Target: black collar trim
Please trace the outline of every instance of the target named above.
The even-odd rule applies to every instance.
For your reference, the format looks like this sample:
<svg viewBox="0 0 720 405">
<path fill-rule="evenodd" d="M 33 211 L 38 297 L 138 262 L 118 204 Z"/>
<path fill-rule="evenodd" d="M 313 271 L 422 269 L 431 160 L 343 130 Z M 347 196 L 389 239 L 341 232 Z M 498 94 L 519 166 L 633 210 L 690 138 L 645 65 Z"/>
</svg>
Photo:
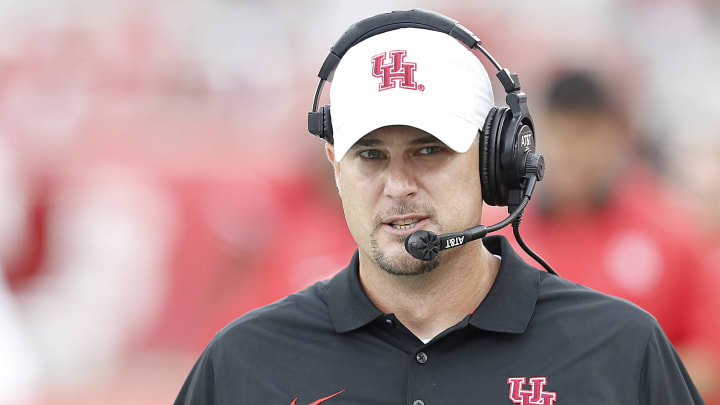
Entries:
<svg viewBox="0 0 720 405">
<path fill-rule="evenodd" d="M 533 314 L 538 297 L 541 272 L 524 262 L 513 250 L 508 240 L 502 236 L 491 236 L 483 239 L 485 245 L 491 253 L 501 256 L 502 260 L 498 274 L 495 281 L 488 294 L 471 316 L 469 323 L 477 328 L 490 331 L 510 333 L 524 333 Z"/>
<path fill-rule="evenodd" d="M 359 328 L 369 323 L 384 314 L 370 301 L 361 285 L 359 277 L 359 258 L 357 250 L 353 256 L 349 265 L 342 271 L 329 281 L 327 297 L 330 316 L 336 332 L 343 333 Z"/>
</svg>

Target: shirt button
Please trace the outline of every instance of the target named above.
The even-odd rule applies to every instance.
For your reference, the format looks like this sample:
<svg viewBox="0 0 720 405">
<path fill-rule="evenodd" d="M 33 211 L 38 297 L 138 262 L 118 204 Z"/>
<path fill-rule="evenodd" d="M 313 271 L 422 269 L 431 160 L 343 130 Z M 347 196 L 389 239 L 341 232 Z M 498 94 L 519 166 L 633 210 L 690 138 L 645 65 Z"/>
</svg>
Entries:
<svg viewBox="0 0 720 405">
<path fill-rule="evenodd" d="M 413 403 L 413 405 L 424 405 L 424 401 L 420 400 L 415 400 Z"/>
<path fill-rule="evenodd" d="M 425 364 L 427 362 L 428 358 L 428 357 L 425 352 L 419 352 L 418 354 L 417 352 L 416 358 L 417 362 L 421 364 Z"/>
<path fill-rule="evenodd" d="M 387 319 L 386 317 L 385 322 L 388 326 L 392 326 L 394 325 L 394 321 L 392 319 L 388 318 Z"/>
</svg>

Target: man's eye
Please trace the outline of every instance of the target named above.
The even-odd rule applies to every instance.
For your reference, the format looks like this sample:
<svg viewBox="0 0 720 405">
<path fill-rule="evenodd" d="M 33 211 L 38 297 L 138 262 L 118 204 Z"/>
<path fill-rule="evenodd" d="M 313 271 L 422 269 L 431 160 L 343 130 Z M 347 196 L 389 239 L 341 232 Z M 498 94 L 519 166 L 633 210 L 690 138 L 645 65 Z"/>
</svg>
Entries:
<svg viewBox="0 0 720 405">
<path fill-rule="evenodd" d="M 382 153 L 378 150 L 367 150 L 360 152 L 360 156 L 366 159 L 372 159 L 370 160 L 380 159 L 383 157 Z"/>
<path fill-rule="evenodd" d="M 442 150 L 443 149 L 438 146 L 426 146 L 428 147 L 424 147 L 419 150 L 419 154 L 426 155 L 428 155 L 436 153 Z"/>
</svg>

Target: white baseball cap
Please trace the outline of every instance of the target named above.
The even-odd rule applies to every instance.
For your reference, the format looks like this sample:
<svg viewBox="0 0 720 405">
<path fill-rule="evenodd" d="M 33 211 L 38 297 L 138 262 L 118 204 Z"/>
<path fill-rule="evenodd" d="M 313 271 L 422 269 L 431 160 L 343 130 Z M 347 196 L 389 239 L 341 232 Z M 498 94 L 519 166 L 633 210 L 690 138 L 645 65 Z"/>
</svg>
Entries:
<svg viewBox="0 0 720 405">
<path fill-rule="evenodd" d="M 461 153 L 468 151 L 494 103 L 492 88 L 487 72 L 478 58 L 464 45 L 447 34 L 420 28 L 402 28 L 370 37 L 349 49 L 338 64 L 331 84 L 330 97 L 335 159 L 338 163 L 359 139 L 376 129 L 391 125 L 405 125 L 415 127 L 431 134 L 455 151 Z"/>
</svg>

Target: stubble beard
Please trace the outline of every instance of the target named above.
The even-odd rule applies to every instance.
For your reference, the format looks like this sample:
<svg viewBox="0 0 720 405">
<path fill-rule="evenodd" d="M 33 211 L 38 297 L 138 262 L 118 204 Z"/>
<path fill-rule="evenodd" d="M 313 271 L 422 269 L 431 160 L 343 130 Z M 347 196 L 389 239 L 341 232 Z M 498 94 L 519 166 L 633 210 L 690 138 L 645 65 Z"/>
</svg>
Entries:
<svg viewBox="0 0 720 405">
<path fill-rule="evenodd" d="M 376 225 L 375 230 L 370 236 L 370 242 L 372 257 L 377 266 L 388 274 L 396 276 L 417 276 L 430 273 L 441 264 L 441 255 L 437 255 L 434 259 L 427 261 L 416 259 L 403 250 L 399 255 L 390 256 L 381 248 L 377 238 L 378 233 L 382 225 L 381 214 L 376 217 Z M 435 218 L 434 211 L 431 207 L 424 205 L 420 207 L 413 205 L 408 205 L 404 204 L 392 208 L 389 212 L 382 213 L 386 216 L 395 215 L 402 215 L 409 212 L 427 212 L 431 218 Z M 403 247 L 406 237 L 400 237 L 390 236 L 391 241 L 395 241 L 400 242 Z"/>
</svg>

